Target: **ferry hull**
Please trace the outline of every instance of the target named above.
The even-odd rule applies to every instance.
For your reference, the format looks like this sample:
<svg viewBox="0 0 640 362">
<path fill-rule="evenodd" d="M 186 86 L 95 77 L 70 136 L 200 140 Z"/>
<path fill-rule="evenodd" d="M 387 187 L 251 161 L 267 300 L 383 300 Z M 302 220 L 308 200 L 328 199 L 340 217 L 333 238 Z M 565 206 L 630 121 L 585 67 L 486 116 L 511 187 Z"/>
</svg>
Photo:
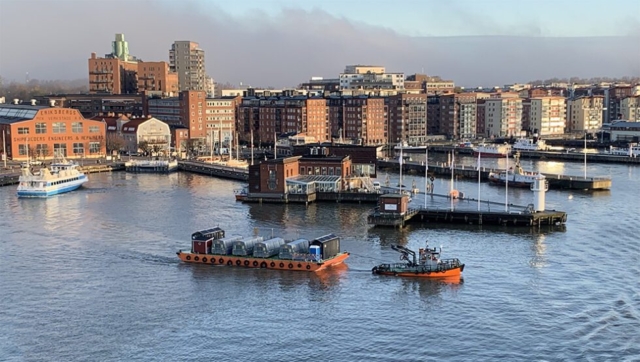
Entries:
<svg viewBox="0 0 640 362">
<path fill-rule="evenodd" d="M 298 271 L 317 272 L 325 269 L 329 267 L 341 264 L 351 255 L 347 252 L 343 252 L 332 258 L 320 262 L 289 260 L 269 258 L 257 258 L 249 256 L 245 257 L 241 256 L 205 254 L 198 254 L 180 251 L 176 253 L 181 260 L 185 262 L 192 263 L 229 266 L 251 268 L 257 268 L 281 270 Z"/>
<path fill-rule="evenodd" d="M 79 188 L 88 181 L 88 178 L 85 176 L 79 180 L 67 183 L 69 185 L 63 185 L 56 187 L 51 186 L 43 189 L 26 189 L 17 191 L 17 196 L 20 198 L 44 198 L 68 192 L 73 191 Z"/>
<path fill-rule="evenodd" d="M 533 182 L 515 181 L 509 180 L 508 186 L 512 187 L 527 188 L 530 188 Z M 490 184 L 495 185 L 505 185 L 506 183 L 504 180 L 492 178 L 489 178 Z"/>
<path fill-rule="evenodd" d="M 443 271 L 427 271 L 423 272 L 404 270 L 406 271 L 383 270 L 379 270 L 375 268 L 372 270 L 373 274 L 382 275 L 401 277 L 424 278 L 447 278 L 460 277 L 462 272 L 464 268 L 464 264 L 460 266 L 450 269 Z"/>
<path fill-rule="evenodd" d="M 506 158 L 507 155 L 506 154 L 496 153 L 480 152 L 474 151 L 474 156 L 478 156 L 479 155 L 483 158 Z"/>
</svg>

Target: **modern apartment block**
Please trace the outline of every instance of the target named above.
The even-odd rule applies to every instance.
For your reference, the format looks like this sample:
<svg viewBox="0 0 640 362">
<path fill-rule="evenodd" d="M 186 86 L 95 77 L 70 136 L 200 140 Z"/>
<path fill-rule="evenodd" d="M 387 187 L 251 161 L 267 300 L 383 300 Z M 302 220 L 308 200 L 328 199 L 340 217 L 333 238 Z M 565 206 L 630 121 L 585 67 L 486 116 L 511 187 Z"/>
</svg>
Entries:
<svg viewBox="0 0 640 362">
<path fill-rule="evenodd" d="M 632 96 L 622 99 L 620 106 L 620 112 L 622 116 L 622 119 L 634 122 L 640 122 L 640 95 L 635 95 L 637 96 Z"/>
<path fill-rule="evenodd" d="M 621 111 L 621 104 L 622 100 L 626 98 L 634 95 L 635 88 L 630 85 L 615 85 L 605 90 L 605 122 L 609 123 L 615 120 L 621 119 L 622 116 Z"/>
<path fill-rule="evenodd" d="M 459 138 L 464 139 L 473 139 L 477 137 L 478 121 L 478 100 L 489 98 L 489 93 L 464 93 L 456 94 L 456 102 L 458 106 L 457 115 L 458 113 L 458 122 L 457 120 Z"/>
<path fill-rule="evenodd" d="M 385 99 L 381 97 L 367 97 L 361 96 L 355 97 L 345 98 L 344 103 L 345 108 L 344 113 L 344 133 L 346 138 L 353 140 L 362 145 L 381 145 L 386 143 L 387 139 L 386 126 L 387 128 L 387 116 L 386 112 Z"/>
<path fill-rule="evenodd" d="M 519 136 L 522 128 L 522 111 L 523 113 L 522 99 L 515 97 L 509 97 L 505 98 L 494 98 L 486 99 L 484 106 L 484 111 L 485 135 L 488 137 L 504 137 Z"/>
<path fill-rule="evenodd" d="M 394 144 L 405 142 L 410 145 L 421 145 L 425 143 L 427 138 L 427 95 L 423 93 L 421 94 L 412 94 L 402 93 L 397 95 L 388 97 L 387 102 L 388 117 L 389 121 L 387 143 Z"/>
<path fill-rule="evenodd" d="M 359 91 L 386 89 L 391 90 L 404 90 L 404 73 L 386 73 L 385 68 L 380 66 L 357 65 L 346 66 L 344 73 L 340 73 L 340 90 L 361 90 Z"/>
<path fill-rule="evenodd" d="M 529 122 L 529 129 L 540 136 L 561 135 L 565 132 L 566 120 L 566 102 L 564 97 L 537 97 L 530 99 Z"/>
<path fill-rule="evenodd" d="M 567 117 L 565 133 L 592 131 L 602 128 L 603 119 L 604 96 L 585 96 L 567 100 Z"/>
<path fill-rule="evenodd" d="M 437 76 L 429 76 L 425 74 L 414 74 L 406 77 L 405 86 L 406 89 L 420 89 L 421 91 L 430 95 L 437 95 L 453 93 L 455 89 L 455 82 L 448 80 L 444 80 Z"/>
<path fill-rule="evenodd" d="M 178 86 L 180 91 L 192 90 L 203 91 L 207 91 L 207 86 L 205 66 L 205 57 L 204 50 L 200 49 L 198 43 L 190 41 L 174 41 L 169 52 L 170 65 L 170 69 L 178 74 Z"/>
</svg>

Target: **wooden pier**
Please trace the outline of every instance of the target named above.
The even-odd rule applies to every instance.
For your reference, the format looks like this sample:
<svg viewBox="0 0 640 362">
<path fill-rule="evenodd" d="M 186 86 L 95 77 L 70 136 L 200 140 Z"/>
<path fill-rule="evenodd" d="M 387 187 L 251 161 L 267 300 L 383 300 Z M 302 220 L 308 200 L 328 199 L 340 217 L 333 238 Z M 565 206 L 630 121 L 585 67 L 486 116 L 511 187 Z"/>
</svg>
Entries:
<svg viewBox="0 0 640 362">
<path fill-rule="evenodd" d="M 551 189 L 570 190 L 610 190 L 612 183 L 611 178 L 605 177 L 594 177 L 570 176 L 558 174 L 551 174 L 543 173 L 547 180 Z M 425 171 L 425 164 L 418 162 L 404 161 L 402 166 L 404 174 L 415 174 L 424 175 Z M 454 176 L 459 177 L 478 180 L 478 168 L 471 166 L 454 168 Z M 433 175 L 450 177 L 451 171 L 449 165 L 443 164 L 429 164 L 429 174 Z M 378 169 L 384 169 L 399 170 L 399 162 L 396 160 L 378 160 Z M 482 181 L 488 181 L 489 172 L 500 172 L 504 170 L 498 170 L 482 167 L 480 169 L 480 177 Z"/>
<path fill-rule="evenodd" d="M 213 164 L 200 161 L 194 161 L 182 160 L 177 162 L 180 170 L 201 174 L 223 178 L 243 181 L 247 181 L 249 174 L 248 169 Z"/>
</svg>

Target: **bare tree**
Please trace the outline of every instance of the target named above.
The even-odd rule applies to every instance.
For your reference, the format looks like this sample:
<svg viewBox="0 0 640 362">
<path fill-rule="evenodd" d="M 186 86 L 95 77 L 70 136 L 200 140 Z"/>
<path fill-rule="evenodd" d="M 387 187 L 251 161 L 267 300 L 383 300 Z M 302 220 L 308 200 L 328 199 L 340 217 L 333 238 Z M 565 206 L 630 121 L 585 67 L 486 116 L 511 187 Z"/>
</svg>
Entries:
<svg viewBox="0 0 640 362">
<path fill-rule="evenodd" d="M 106 147 L 107 153 L 110 153 L 114 151 L 119 151 L 123 149 L 126 143 L 125 138 L 120 135 L 116 133 L 113 133 L 109 132 L 106 136 Z"/>
<path fill-rule="evenodd" d="M 143 140 L 138 143 L 138 149 L 142 150 L 145 153 L 149 153 L 150 149 L 150 146 L 148 142 Z"/>
</svg>

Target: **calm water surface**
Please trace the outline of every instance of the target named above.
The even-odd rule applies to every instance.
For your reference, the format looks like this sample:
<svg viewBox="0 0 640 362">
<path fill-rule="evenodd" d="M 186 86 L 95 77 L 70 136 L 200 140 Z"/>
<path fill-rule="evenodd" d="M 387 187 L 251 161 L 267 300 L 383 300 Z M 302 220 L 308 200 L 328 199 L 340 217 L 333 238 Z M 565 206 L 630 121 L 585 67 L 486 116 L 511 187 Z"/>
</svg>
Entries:
<svg viewBox="0 0 640 362">
<path fill-rule="evenodd" d="M 263 361 L 404 361 L 447 360 L 640 361 L 640 229 L 638 218 L 640 167 L 613 165 L 588 165 L 588 174 L 612 176 L 614 188 L 606 192 L 548 191 L 547 208 L 568 211 L 569 219 L 565 228 L 517 229 L 502 227 L 454 226 L 414 224 L 401 231 L 368 227 L 365 217 L 372 206 L 355 204 L 267 205 L 235 203 L 232 191 L 241 183 L 182 173 L 169 175 L 93 174 L 83 190 L 42 200 L 17 200 L 14 186 L 0 189 L 0 361 L 161 361 L 176 360 Z M 346 265 L 315 274 L 190 265 L 179 262 L 174 252 L 188 248 L 192 231 L 217 225 L 226 229 L 228 234 L 250 234 L 254 228 L 289 238 L 312 237 L 331 232 L 341 235 L 343 249 L 353 252 Z M 457 257 L 467 264 L 460 284 L 371 276 L 371 266 L 399 258 L 389 245 L 397 242 L 416 249 L 426 241 L 444 248 L 444 257 Z M 523 161 L 523 167 L 551 173 L 583 174 L 582 164 Z M 504 202 L 504 188 L 482 184 L 481 198 Z M 509 202 L 524 206 L 532 201 L 529 190 L 509 189 Z M 455 187 L 471 197 L 477 197 L 477 183 L 459 180 Z M 421 175 L 406 175 L 402 183 L 424 185 Z M 449 179 L 436 179 L 436 192 L 449 190 Z M 487 160 L 486 165 L 504 167 L 503 161 Z M 417 195 L 412 203 L 422 205 L 424 198 Z M 469 157 L 461 162 L 471 165 L 476 161 Z M 396 183 L 398 175 L 388 175 Z"/>
</svg>

